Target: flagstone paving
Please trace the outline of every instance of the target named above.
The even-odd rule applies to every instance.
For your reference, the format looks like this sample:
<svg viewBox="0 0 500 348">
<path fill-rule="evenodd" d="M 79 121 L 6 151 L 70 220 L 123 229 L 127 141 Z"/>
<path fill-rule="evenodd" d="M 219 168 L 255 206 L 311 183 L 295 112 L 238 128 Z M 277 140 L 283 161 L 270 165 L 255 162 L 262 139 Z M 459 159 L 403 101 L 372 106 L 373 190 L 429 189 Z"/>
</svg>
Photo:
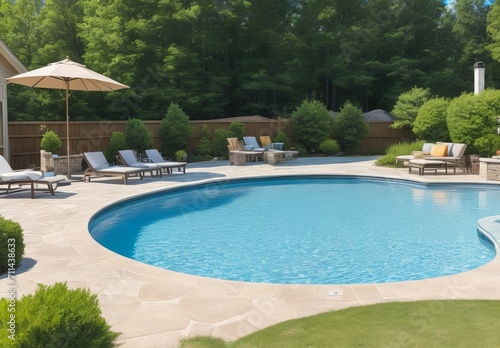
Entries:
<svg viewBox="0 0 500 348">
<path fill-rule="evenodd" d="M 243 166 L 231 166 L 225 161 L 188 164 L 185 175 L 178 173 L 160 178 L 131 178 L 128 185 L 122 185 L 121 178 L 98 178 L 89 183 L 74 181 L 71 185 L 58 188 L 55 196 L 36 191 L 36 199 L 31 199 L 28 191 L 0 196 L 0 214 L 21 224 L 24 231 L 26 247 L 23 263 L 16 273 L 17 297 L 34 292 L 38 283 L 50 285 L 56 282 L 67 282 L 70 288 L 86 287 L 98 295 L 103 314 L 114 330 L 121 333 L 118 340 L 122 347 L 177 347 L 180 339 L 198 335 L 207 335 L 232 340 L 281 321 L 354 306 L 393 301 L 407 301 L 435 299 L 500 299 L 500 256 L 481 268 L 457 275 L 425 280 L 393 283 L 354 285 L 281 285 L 248 283 L 206 278 L 178 273 L 146 265 L 116 254 L 102 247 L 90 237 L 87 229 L 89 220 L 99 209 L 119 200 L 167 188 L 198 182 L 229 178 L 295 174 L 349 174 L 408 179 L 425 182 L 468 182 L 493 183 L 478 175 L 419 175 L 409 174 L 407 170 L 378 167 L 374 165 L 375 156 L 350 158 L 302 158 L 277 165 L 249 163 Z M 7 280 L 5 275 L 0 278 L 0 296 L 7 296 Z"/>
</svg>

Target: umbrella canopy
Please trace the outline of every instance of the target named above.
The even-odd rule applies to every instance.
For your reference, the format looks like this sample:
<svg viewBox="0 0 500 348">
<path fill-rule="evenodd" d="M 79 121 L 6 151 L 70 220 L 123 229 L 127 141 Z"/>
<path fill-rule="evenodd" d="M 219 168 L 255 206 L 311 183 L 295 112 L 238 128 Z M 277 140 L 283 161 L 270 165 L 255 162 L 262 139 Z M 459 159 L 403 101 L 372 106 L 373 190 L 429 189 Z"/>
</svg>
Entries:
<svg viewBox="0 0 500 348">
<path fill-rule="evenodd" d="M 85 91 L 113 91 L 129 87 L 95 72 L 78 63 L 74 62 L 68 59 L 57 62 L 48 64 L 47 66 L 7 78 L 8 82 L 35 88 L 60 89 L 78 90 Z"/>
<path fill-rule="evenodd" d="M 95 72 L 85 67 L 85 65 L 79 64 L 68 59 L 65 59 L 61 61 L 48 64 L 47 66 L 7 78 L 7 82 L 37 88 L 58 89 L 66 90 L 66 118 L 68 169 L 68 179 L 70 176 L 70 159 L 69 122 L 69 90 L 92 91 L 113 91 L 123 89 L 128 87 L 105 76 Z"/>
</svg>

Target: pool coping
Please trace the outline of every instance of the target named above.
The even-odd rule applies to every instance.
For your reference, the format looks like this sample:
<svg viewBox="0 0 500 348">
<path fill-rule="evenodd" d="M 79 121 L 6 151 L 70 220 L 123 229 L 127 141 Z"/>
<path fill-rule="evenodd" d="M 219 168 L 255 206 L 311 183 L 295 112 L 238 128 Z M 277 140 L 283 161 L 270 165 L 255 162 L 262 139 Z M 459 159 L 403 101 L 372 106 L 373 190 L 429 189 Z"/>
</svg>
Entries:
<svg viewBox="0 0 500 348">
<path fill-rule="evenodd" d="M 478 220 L 478 230 L 485 235 L 494 245 L 498 255 L 499 252 L 500 238 L 500 215 L 491 216 L 482 218 Z"/>
<path fill-rule="evenodd" d="M 197 335 L 206 335 L 231 340 L 282 321 L 354 306 L 394 301 L 408 301 L 438 299 L 500 299 L 500 259 L 498 251 L 493 261 L 477 269 L 456 275 L 422 280 L 393 283 L 338 285 L 285 285 L 250 283 L 220 280 L 182 274 L 146 265 L 113 253 L 94 241 L 86 229 L 90 219 L 96 212 L 114 202 L 172 187 L 188 186 L 190 182 L 169 182 L 173 177 L 123 187 L 102 182 L 79 183 L 63 188 L 72 194 L 60 200 L 41 199 L 48 206 L 42 208 L 37 200 L 11 200 L 12 206 L 1 213 L 7 218 L 17 218 L 27 233 L 27 257 L 37 261 L 31 268 L 20 269 L 17 276 L 19 294 L 33 292 L 37 283 L 49 284 L 66 280 L 70 287 L 87 287 L 98 295 L 103 314 L 114 330 L 122 332 L 118 340 L 122 347 L 151 346 L 176 347 L 180 339 Z M 465 184 L 491 184 L 478 176 L 457 176 L 429 175 L 422 178 L 407 174 L 407 169 L 374 168 L 372 162 L 306 164 L 303 168 L 298 160 L 297 165 L 286 167 L 260 164 L 234 167 L 224 164 L 212 167 L 188 168 L 187 175 L 194 171 L 202 178 L 195 183 L 212 182 L 215 178 L 203 179 L 201 173 L 217 173 L 227 178 L 255 178 L 286 173 L 307 175 L 312 172 L 321 175 L 337 174 L 366 176 L 408 180 L 429 185 L 447 182 Z M 490 225 L 482 221 L 480 226 L 498 241 L 498 230 L 492 234 Z M 7 280 L 2 278 L 0 284 L 5 287 Z M 101 195 L 94 198 L 95 190 L 99 190 Z M 30 209 L 38 210 L 31 216 Z M 53 226 L 61 229 L 55 233 Z M 175 181 L 182 177 L 174 176 Z M 40 221 L 41 215 L 46 221 Z"/>
</svg>

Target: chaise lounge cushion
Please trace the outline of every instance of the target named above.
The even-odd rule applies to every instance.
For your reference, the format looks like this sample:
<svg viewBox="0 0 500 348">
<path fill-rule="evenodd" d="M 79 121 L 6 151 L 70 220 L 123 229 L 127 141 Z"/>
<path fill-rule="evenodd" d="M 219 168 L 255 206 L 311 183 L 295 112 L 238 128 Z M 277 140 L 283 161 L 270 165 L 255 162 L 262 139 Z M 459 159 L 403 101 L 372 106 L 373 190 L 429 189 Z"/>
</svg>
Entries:
<svg viewBox="0 0 500 348">
<path fill-rule="evenodd" d="M 455 148 L 455 143 L 445 142 L 439 142 L 441 143 L 436 143 L 442 145 L 447 145 L 448 149 L 447 150 L 447 154 L 443 156 L 453 156 L 454 146 Z"/>
<path fill-rule="evenodd" d="M 454 157 L 455 157 L 459 158 L 463 156 L 466 148 L 466 144 L 458 143 L 454 143 L 452 149 L 451 154 L 448 155 Z"/>
<path fill-rule="evenodd" d="M 430 154 L 431 151 L 433 146 L 436 144 L 432 143 L 424 143 L 422 148 L 422 152 L 427 153 L 425 154 Z"/>
<path fill-rule="evenodd" d="M 448 145 L 446 144 L 437 144 L 432 147 L 430 154 L 433 157 L 443 157 L 448 156 Z"/>
</svg>

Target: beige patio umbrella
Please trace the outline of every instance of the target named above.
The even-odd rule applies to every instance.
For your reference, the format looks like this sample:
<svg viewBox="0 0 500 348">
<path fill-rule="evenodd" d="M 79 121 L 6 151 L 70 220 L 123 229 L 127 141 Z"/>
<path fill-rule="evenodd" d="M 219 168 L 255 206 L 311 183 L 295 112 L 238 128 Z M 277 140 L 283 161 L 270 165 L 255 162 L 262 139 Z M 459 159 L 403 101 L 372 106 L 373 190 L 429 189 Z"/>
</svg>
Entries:
<svg viewBox="0 0 500 348">
<path fill-rule="evenodd" d="M 123 89 L 129 87 L 91 70 L 82 65 L 67 59 L 61 61 L 48 64 L 47 66 L 7 78 L 7 82 L 36 88 L 59 89 L 66 90 L 66 126 L 68 166 L 68 178 L 70 178 L 70 163 L 69 159 L 70 155 L 69 118 L 69 90 L 92 91 L 113 91 Z"/>
</svg>

